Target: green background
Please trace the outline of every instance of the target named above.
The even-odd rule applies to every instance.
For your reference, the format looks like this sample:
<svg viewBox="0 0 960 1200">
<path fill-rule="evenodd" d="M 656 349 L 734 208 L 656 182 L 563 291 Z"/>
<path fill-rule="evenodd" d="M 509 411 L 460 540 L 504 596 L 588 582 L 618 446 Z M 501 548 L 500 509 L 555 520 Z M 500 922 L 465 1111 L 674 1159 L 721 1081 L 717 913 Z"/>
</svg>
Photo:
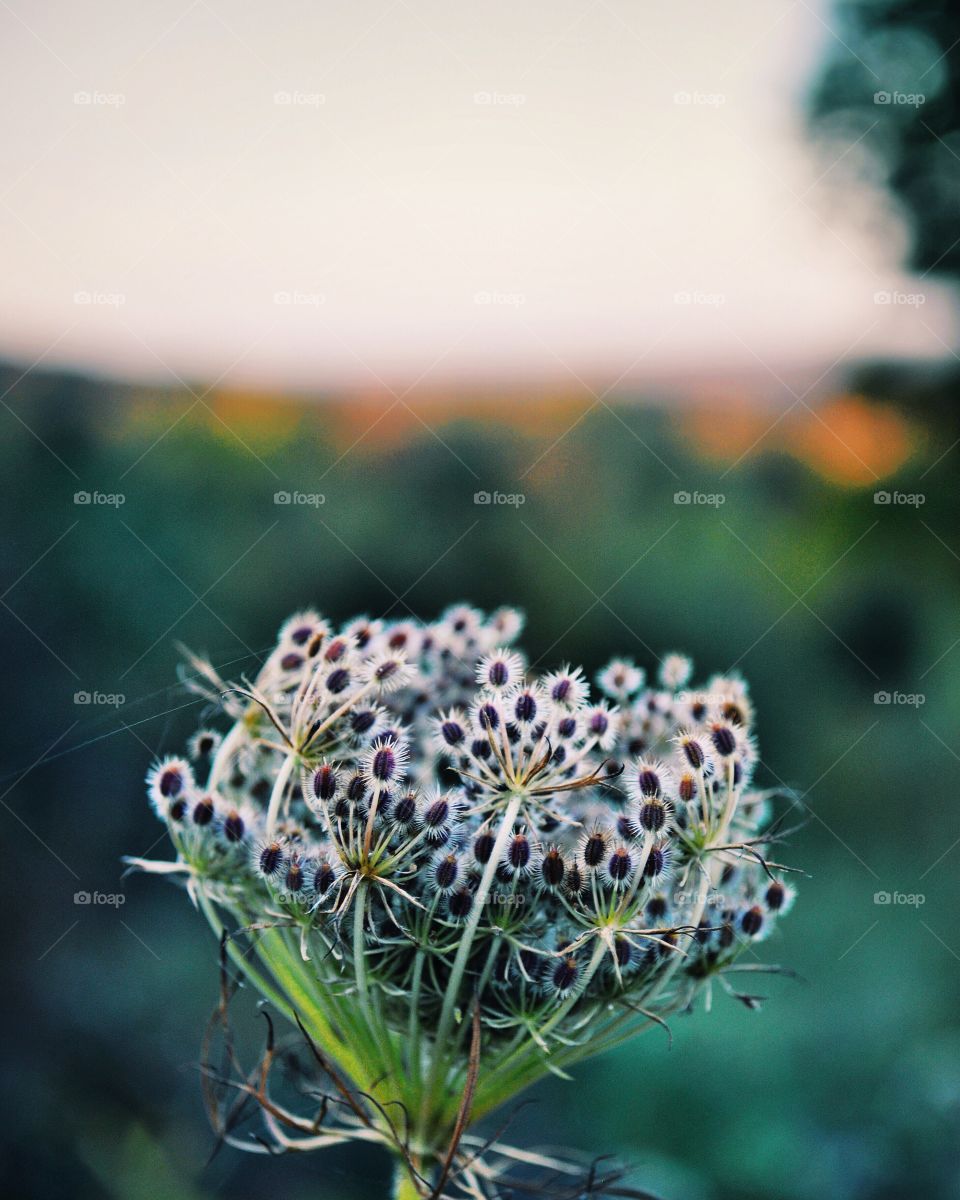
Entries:
<svg viewBox="0 0 960 1200">
<path fill-rule="evenodd" d="M 305 404 L 255 435 L 183 394 L 153 393 L 139 421 L 139 394 L 79 378 L 4 371 L 1 450 L 5 697 L 3 793 L 7 1055 L 4 1160 L 12 1195 L 55 1197 L 369 1197 L 385 1187 L 386 1165 L 368 1151 L 266 1160 L 213 1149 L 195 1070 L 202 1026 L 217 998 L 216 944 L 181 892 L 157 878 L 120 878 L 122 854 L 168 855 L 141 784 L 153 754 L 181 749 L 201 710 L 176 684 L 177 639 L 237 673 L 251 669 L 291 610 L 312 603 L 336 621 L 358 613 L 433 616 L 454 600 L 525 608 L 530 658 L 581 662 L 592 672 L 617 652 L 655 668 L 653 655 L 680 648 L 694 656 L 700 677 L 741 660 L 757 705 L 763 782 L 791 784 L 800 793 L 787 860 L 807 871 L 795 909 L 759 956 L 795 969 L 801 980 L 763 976 L 761 1013 L 718 994 L 712 1011 L 674 1020 L 672 1049 L 660 1031 L 577 1069 L 575 1084 L 548 1079 L 515 1116 L 507 1141 L 621 1156 L 635 1166 L 634 1182 L 680 1200 L 948 1197 L 956 1193 L 960 1085 L 957 777 L 960 656 L 955 428 L 948 380 L 859 381 L 878 398 L 901 404 L 920 429 L 912 456 L 882 487 L 925 494 L 922 508 L 874 505 L 873 488 L 834 485 L 766 439 L 737 466 L 702 458 L 676 418 L 652 396 L 610 396 L 549 450 L 558 433 L 497 420 L 416 423 L 404 437 L 368 436 L 350 452 L 333 402 Z M 78 689 L 125 693 L 121 709 L 75 705 Z M 74 905 L 78 889 L 126 895 L 122 909 Z M 724 493 L 722 508 L 674 504 L 678 489 Z M 324 493 L 320 508 L 274 505 L 276 490 Z M 79 489 L 126 495 L 122 508 L 74 505 Z M 522 507 L 475 505 L 478 489 L 526 494 Z M 874 704 L 878 690 L 924 694 L 923 707 Z M 923 906 L 875 904 L 877 891 L 923 894 Z M 238 1016 L 257 1034 L 251 996 L 238 1000 Z"/>
</svg>

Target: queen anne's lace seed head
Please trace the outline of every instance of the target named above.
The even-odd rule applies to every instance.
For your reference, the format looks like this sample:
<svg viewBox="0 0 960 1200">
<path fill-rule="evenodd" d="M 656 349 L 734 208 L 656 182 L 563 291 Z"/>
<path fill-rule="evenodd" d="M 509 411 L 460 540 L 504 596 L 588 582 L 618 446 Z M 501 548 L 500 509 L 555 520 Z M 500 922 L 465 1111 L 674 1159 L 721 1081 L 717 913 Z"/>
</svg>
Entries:
<svg viewBox="0 0 960 1200">
<path fill-rule="evenodd" d="M 656 688 L 644 687 L 644 672 L 629 659 L 614 660 L 596 677 L 603 697 L 595 696 L 579 666 L 537 675 L 512 645 L 523 619 L 509 608 L 486 616 L 460 604 L 431 624 L 358 618 L 338 629 L 310 610 L 291 617 L 257 677 L 230 688 L 202 663 L 197 691 L 222 703 L 230 728 L 197 732 L 186 758 L 162 758 L 147 773 L 148 797 L 171 834 L 180 871 L 208 915 L 237 930 L 258 930 L 247 960 L 254 983 L 267 978 L 289 1006 L 316 1004 L 315 1030 L 331 1030 L 323 1051 L 345 1067 L 411 1090 L 382 1096 L 439 1125 L 418 1130 L 426 1152 L 451 1132 L 444 1097 L 458 1097 L 468 1067 L 467 1013 L 478 1012 L 483 1050 L 475 1102 L 488 1107 L 509 1094 L 496 1091 L 500 1053 L 510 1059 L 502 1075 L 519 1088 L 556 1060 L 568 1064 L 620 1027 L 687 1008 L 699 988 L 723 978 L 745 946 L 769 936 L 795 897 L 782 867 L 765 862 L 769 799 L 751 785 L 757 759 L 747 687 L 736 677 L 715 677 L 698 691 L 687 690 L 693 666 L 680 654 L 663 659 Z"/>
</svg>

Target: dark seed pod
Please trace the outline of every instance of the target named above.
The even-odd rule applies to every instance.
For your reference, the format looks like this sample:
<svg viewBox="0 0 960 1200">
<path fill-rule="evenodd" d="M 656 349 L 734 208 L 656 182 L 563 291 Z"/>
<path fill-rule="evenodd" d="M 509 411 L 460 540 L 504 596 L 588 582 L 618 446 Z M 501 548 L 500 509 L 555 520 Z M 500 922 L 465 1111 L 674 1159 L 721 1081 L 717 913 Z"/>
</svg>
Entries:
<svg viewBox="0 0 960 1200">
<path fill-rule="evenodd" d="M 760 906 L 755 906 L 745 912 L 741 918 L 741 927 L 748 936 L 753 937 L 760 933 L 764 923 L 764 915 Z"/>
<path fill-rule="evenodd" d="M 473 854 L 477 863 L 484 866 L 490 859 L 495 843 L 495 838 L 490 832 L 481 832 L 475 838 L 473 844 Z"/>
<path fill-rule="evenodd" d="M 338 779 L 337 774 L 333 767 L 328 764 L 322 764 L 315 772 L 313 778 L 313 787 L 314 795 L 319 799 L 326 801 L 332 799 L 336 791 Z"/>
<path fill-rule="evenodd" d="M 495 704 L 487 703 L 480 706 L 477 712 L 477 720 L 482 729 L 486 729 L 495 730 L 499 725 L 500 717 Z"/>
<path fill-rule="evenodd" d="M 328 677 L 326 683 L 327 688 L 330 693 L 335 695 L 340 693 L 345 690 L 349 683 L 350 679 L 349 672 L 343 668 L 336 668 Z"/>
<path fill-rule="evenodd" d="M 641 827 L 646 833 L 658 834 L 664 827 L 667 821 L 668 813 L 666 805 L 658 798 L 650 798 L 640 805 L 638 819 Z"/>
<path fill-rule="evenodd" d="M 374 778 L 383 781 L 387 781 L 394 777 L 397 763 L 396 754 L 388 745 L 375 751 L 372 759 L 370 771 Z"/>
<path fill-rule="evenodd" d="M 348 650 L 348 643 L 344 638 L 339 637 L 332 640 L 329 644 L 324 654 L 325 661 L 333 663 L 339 661 Z"/>
<path fill-rule="evenodd" d="M 459 864 L 455 855 L 449 854 L 439 860 L 434 869 L 434 880 L 438 889 L 442 891 L 450 890 L 456 882 L 459 871 Z"/>
<path fill-rule="evenodd" d="M 718 753 L 723 757 L 730 757 L 736 752 L 736 737 L 733 731 L 728 725 L 717 723 L 711 727 L 711 740 Z"/>
<path fill-rule="evenodd" d="M 601 831 L 594 831 L 588 838 L 584 846 L 583 855 L 585 864 L 591 868 L 595 868 L 602 862 L 606 848 L 606 838 Z"/>
<path fill-rule="evenodd" d="M 695 770 L 699 770 L 704 766 L 706 759 L 704 750 L 698 741 L 693 738 L 684 738 L 681 744 L 683 753 L 690 767 Z"/>
<path fill-rule="evenodd" d="M 611 880 L 617 883 L 622 883 L 628 878 L 632 870 L 632 858 L 627 848 L 621 846 L 616 848 L 610 857 L 607 864 L 607 870 Z"/>
<path fill-rule="evenodd" d="M 646 906 L 646 914 L 652 920 L 662 919 L 666 914 L 668 906 L 666 898 L 663 895 L 651 897 Z"/>
<path fill-rule="evenodd" d="M 296 669 L 302 665 L 304 660 L 300 654 L 291 652 L 283 656 L 281 660 L 281 668 L 288 671 Z"/>
<path fill-rule="evenodd" d="M 423 815 L 423 824 L 429 830 L 439 830 L 445 825 L 449 817 L 449 803 L 441 797 L 429 804 Z"/>
<path fill-rule="evenodd" d="M 661 795 L 662 787 L 660 777 L 656 771 L 648 767 L 644 767 L 638 771 L 637 780 L 638 787 L 641 794 L 646 797 L 657 796 Z"/>
<path fill-rule="evenodd" d="M 375 711 L 368 709 L 355 711 L 350 718 L 351 729 L 354 734 L 359 736 L 365 734 L 372 728 L 376 721 L 377 715 Z"/>
<path fill-rule="evenodd" d="M 768 908 L 772 911 L 778 911 L 782 908 L 786 898 L 786 891 L 783 885 L 777 881 L 769 885 L 765 894 L 765 900 Z"/>
<path fill-rule="evenodd" d="M 272 842 L 262 848 L 258 861 L 259 870 L 263 875 L 273 876 L 283 864 L 284 856 L 281 845 L 277 842 Z"/>
<path fill-rule="evenodd" d="M 166 798 L 172 798 L 178 796 L 184 788 L 184 779 L 182 773 L 173 767 L 164 771 L 161 775 L 159 781 L 159 790 L 161 795 Z"/>
<path fill-rule="evenodd" d="M 648 878 L 653 878 L 662 874 L 666 866 L 666 854 L 662 848 L 654 846 L 650 850 L 644 869 L 644 876 Z"/>
<path fill-rule="evenodd" d="M 529 839 L 523 834 L 515 834 L 508 847 L 507 854 L 507 861 L 513 870 L 520 871 L 528 866 L 532 853 Z"/>
<path fill-rule="evenodd" d="M 562 884 L 566 873 L 565 863 L 559 849 L 554 846 L 549 849 L 544 856 L 540 866 L 540 871 L 543 882 L 548 888 L 557 888 Z"/>
<path fill-rule="evenodd" d="M 168 811 L 169 818 L 175 822 L 179 822 L 183 820 L 187 809 L 187 803 L 183 798 L 179 798 L 172 801 L 169 806 Z"/>
<path fill-rule="evenodd" d="M 402 825 L 408 825 L 412 823 L 416 815 L 417 807 L 417 801 L 415 793 L 407 793 L 399 798 L 393 808 L 393 820 Z"/>
<path fill-rule="evenodd" d="M 236 843 L 240 842 L 243 838 L 245 833 L 245 827 L 243 819 L 236 810 L 231 810 L 228 814 L 223 823 L 223 829 L 224 835 L 229 842 Z"/>
<path fill-rule="evenodd" d="M 208 826 L 212 821 L 214 817 L 214 806 L 212 800 L 208 797 L 204 797 L 198 801 L 193 810 L 192 817 L 194 824 L 201 827 Z"/>
<path fill-rule="evenodd" d="M 606 733 L 609 726 L 609 720 L 605 712 L 599 710 L 594 712 L 590 719 L 589 729 L 591 734 L 597 737 L 601 737 Z"/>
<path fill-rule="evenodd" d="M 329 863 L 324 861 L 318 865 L 314 876 L 314 890 L 320 895 L 326 894 L 335 881 L 335 873 L 333 868 Z"/>
<path fill-rule="evenodd" d="M 554 969 L 552 977 L 553 985 L 558 992 L 564 993 L 569 992 L 576 982 L 578 971 L 578 965 L 575 956 L 569 955 L 561 960 Z"/>
<path fill-rule="evenodd" d="M 460 887 L 450 895 L 447 902 L 450 915 L 456 919 L 462 919 L 468 916 L 473 906 L 473 895 L 468 887 Z"/>
<path fill-rule="evenodd" d="M 488 679 L 490 684 L 496 687 L 501 687 L 507 683 L 508 677 L 508 669 L 506 664 L 501 660 L 497 660 L 492 663 L 488 672 Z"/>
<path fill-rule="evenodd" d="M 298 860 L 294 859 L 289 863 L 285 877 L 285 886 L 288 891 L 293 893 L 297 893 L 304 889 L 305 883 L 304 871 L 301 864 Z"/>
<path fill-rule="evenodd" d="M 441 726 L 441 735 L 445 744 L 451 747 L 457 746 L 465 739 L 466 731 L 460 723 L 451 719 L 443 722 Z"/>
</svg>

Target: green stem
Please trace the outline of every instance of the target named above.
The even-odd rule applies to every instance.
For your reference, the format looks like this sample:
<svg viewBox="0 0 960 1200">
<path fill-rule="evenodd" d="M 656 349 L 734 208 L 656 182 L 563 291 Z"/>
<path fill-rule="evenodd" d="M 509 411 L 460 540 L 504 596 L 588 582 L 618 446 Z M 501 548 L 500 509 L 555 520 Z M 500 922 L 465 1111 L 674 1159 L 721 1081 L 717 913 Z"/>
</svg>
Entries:
<svg viewBox="0 0 960 1200">
<path fill-rule="evenodd" d="M 418 1184 L 405 1166 L 401 1161 L 397 1161 L 394 1173 L 393 1200 L 423 1200 L 423 1195 Z"/>
<path fill-rule="evenodd" d="M 516 794 L 511 797 L 500 824 L 495 842 L 473 901 L 473 905 L 452 968 L 434 1041 L 434 1049 L 429 1080 L 425 1093 L 425 1103 L 431 1098 L 441 1072 L 441 1064 L 445 1067 L 447 1063 L 446 1049 L 461 985 L 473 943 L 496 872 L 520 811 L 523 796 Z"/>
</svg>

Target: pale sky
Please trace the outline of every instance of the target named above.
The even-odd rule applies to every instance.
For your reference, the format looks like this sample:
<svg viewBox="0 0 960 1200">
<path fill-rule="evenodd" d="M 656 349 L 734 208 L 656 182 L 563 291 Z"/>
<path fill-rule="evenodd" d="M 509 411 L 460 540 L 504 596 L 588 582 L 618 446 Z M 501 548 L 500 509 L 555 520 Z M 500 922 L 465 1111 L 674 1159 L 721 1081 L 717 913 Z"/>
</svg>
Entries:
<svg viewBox="0 0 960 1200">
<path fill-rule="evenodd" d="M 952 309 L 939 289 L 902 273 L 903 234 L 869 198 L 837 191 L 842 171 L 814 158 L 796 102 L 830 35 L 828 6 L 809 0 L 491 0 L 357 0 L 337 5 L 321 0 L 46 0 L 3 0 L 0 10 L 0 90 L 8 119 L 0 144 L 1 356 L 28 365 L 37 358 L 126 378 L 294 388 L 545 377 L 637 380 L 677 368 L 724 369 L 828 364 L 877 353 L 939 357 L 955 333 Z M 921 299 L 877 303 L 877 292 Z"/>
</svg>

